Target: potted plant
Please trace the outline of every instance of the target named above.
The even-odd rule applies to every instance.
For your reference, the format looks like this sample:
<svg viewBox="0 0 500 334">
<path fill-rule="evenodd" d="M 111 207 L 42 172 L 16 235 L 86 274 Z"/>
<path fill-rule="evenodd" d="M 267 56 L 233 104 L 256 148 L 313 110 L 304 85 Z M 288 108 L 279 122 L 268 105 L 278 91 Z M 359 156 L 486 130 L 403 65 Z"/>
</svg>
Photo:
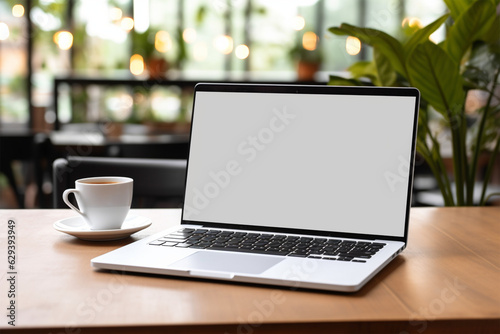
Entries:
<svg viewBox="0 0 500 334">
<path fill-rule="evenodd" d="M 155 35 L 157 31 L 149 29 L 144 32 L 140 33 L 133 31 L 132 34 L 132 52 L 135 54 L 139 54 L 143 57 L 151 79 L 166 79 L 166 73 L 169 67 L 169 65 L 165 58 L 155 49 Z"/>
<path fill-rule="evenodd" d="M 485 195 L 499 151 L 500 141 L 500 92 L 498 83 L 500 70 L 500 25 L 498 0 L 480 0 L 472 2 L 467 0 L 445 0 L 449 12 L 426 26 L 417 30 L 406 40 L 402 41 L 379 30 L 344 24 L 329 29 L 333 34 L 354 36 L 373 48 L 373 60 L 369 62 L 358 62 L 349 68 L 353 77 L 348 79 L 336 76 L 330 76 L 330 84 L 345 85 L 413 86 L 421 91 L 421 106 L 418 123 L 417 152 L 425 159 L 437 181 L 446 206 L 484 205 L 488 199 Z M 450 134 L 452 147 L 453 185 L 441 153 L 441 143 L 438 137 L 444 131 Z M 479 203 L 474 203 L 474 189 L 479 173 L 478 165 L 481 159 L 487 159 Z M 446 36 L 443 42 L 435 44 L 428 37 L 442 25 L 446 25 Z M 482 96 L 471 109 L 471 102 L 476 96 Z"/>
<path fill-rule="evenodd" d="M 313 50 L 308 50 L 303 46 L 301 42 L 297 42 L 295 46 L 290 50 L 290 57 L 292 61 L 296 64 L 297 70 L 297 81 L 313 81 L 316 73 L 320 68 L 323 58 L 321 50 L 318 47 Z"/>
</svg>

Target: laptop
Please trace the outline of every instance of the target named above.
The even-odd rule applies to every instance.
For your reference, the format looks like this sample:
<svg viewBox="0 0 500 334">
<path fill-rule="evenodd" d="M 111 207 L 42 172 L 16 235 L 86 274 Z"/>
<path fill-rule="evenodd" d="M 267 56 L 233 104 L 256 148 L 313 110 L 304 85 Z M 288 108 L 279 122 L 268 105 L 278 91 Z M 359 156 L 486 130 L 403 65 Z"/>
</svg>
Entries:
<svg viewBox="0 0 500 334">
<path fill-rule="evenodd" d="M 195 86 L 184 203 L 179 225 L 92 259 L 91 263 L 94 268 L 216 280 L 253 283 L 284 287 L 350 292 L 358 291 L 407 246 L 419 101 L 419 91 L 413 88 L 343 87 L 312 85 L 222 84 L 201 83 Z"/>
</svg>

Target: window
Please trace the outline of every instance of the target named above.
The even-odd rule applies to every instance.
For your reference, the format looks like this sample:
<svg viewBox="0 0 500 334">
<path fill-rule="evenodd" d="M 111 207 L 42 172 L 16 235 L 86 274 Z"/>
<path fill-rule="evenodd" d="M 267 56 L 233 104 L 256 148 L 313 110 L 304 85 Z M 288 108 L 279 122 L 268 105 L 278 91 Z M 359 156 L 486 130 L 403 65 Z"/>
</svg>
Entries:
<svg viewBox="0 0 500 334">
<path fill-rule="evenodd" d="M 442 14 L 446 8 L 443 2 L 429 0 L 356 0 L 350 1 L 332 0 L 110 0 L 34 0 L 30 9 L 11 1 L 0 2 L 0 124 L 15 123 L 25 124 L 36 119 L 42 119 L 49 124 L 54 121 L 52 98 L 54 91 L 54 78 L 106 78 L 130 80 L 154 78 L 171 80 L 268 81 L 294 82 L 300 80 L 327 81 L 329 73 L 344 71 L 349 65 L 360 59 L 370 59 L 372 52 L 357 41 L 330 34 L 327 29 L 345 22 L 380 29 L 392 34 L 404 33 L 405 24 L 427 24 Z M 152 92 L 147 97 L 163 101 L 173 108 L 172 91 L 168 90 L 162 93 Z M 63 90 L 61 113 L 62 119 L 79 119 L 65 114 L 74 103 Z M 28 52 L 29 46 L 28 11 L 32 26 L 32 52 Z M 176 119 L 166 111 L 159 119 Z M 445 33 L 441 30 L 432 37 L 437 40 Z M 94 95 L 84 90 L 81 98 Z M 81 105 L 86 108 L 95 104 L 85 102 Z M 102 91 L 101 97 L 115 94 Z M 307 76 L 306 69 L 312 70 L 312 75 Z M 135 95 L 129 86 L 127 94 Z"/>
</svg>

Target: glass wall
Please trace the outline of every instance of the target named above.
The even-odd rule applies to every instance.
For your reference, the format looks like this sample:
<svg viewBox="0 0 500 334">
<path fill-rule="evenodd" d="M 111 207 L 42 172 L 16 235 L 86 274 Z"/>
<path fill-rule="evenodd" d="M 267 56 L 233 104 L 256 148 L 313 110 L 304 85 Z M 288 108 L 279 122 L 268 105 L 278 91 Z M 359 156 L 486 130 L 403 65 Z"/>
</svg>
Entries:
<svg viewBox="0 0 500 334">
<path fill-rule="evenodd" d="M 392 34 L 402 34 L 406 24 L 426 24 L 440 16 L 445 10 L 444 2 L 432 0 L 272 0 L 69 0 L 37 0 L 27 1 L 5 0 L 0 2 L 0 124 L 20 123 L 25 124 L 36 119 L 51 125 L 54 119 L 54 78 L 91 78 L 135 80 L 155 79 L 172 81 L 172 86 L 155 88 L 146 93 L 127 86 L 63 86 L 55 93 L 59 96 L 58 115 L 62 122 L 93 121 L 103 116 L 131 122 L 144 120 L 159 121 L 175 121 L 185 116 L 183 90 L 173 86 L 180 80 L 199 81 L 208 80 L 233 81 L 326 82 L 330 73 L 341 73 L 351 64 L 360 59 L 371 59 L 370 49 L 360 45 L 351 45 L 346 39 L 329 33 L 327 28 L 339 25 L 343 22 L 380 29 Z M 85 116 L 80 118 L 78 108 L 85 109 Z M 438 41 L 443 32 L 438 31 L 434 36 Z M 121 107 L 113 107 L 117 102 Z"/>
<path fill-rule="evenodd" d="M 24 16 L 24 7 L 13 5 L 5 1 L 1 1 L 0 4 L 0 125 L 7 123 L 27 123 L 29 119 L 27 95 L 27 84 L 26 80 L 27 74 L 27 31 Z"/>
</svg>

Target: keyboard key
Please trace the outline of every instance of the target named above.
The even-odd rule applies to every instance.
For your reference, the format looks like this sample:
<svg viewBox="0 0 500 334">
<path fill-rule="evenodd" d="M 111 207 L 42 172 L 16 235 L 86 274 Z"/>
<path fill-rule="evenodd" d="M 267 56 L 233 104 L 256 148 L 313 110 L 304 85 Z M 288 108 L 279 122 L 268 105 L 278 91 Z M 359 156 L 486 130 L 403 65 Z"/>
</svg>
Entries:
<svg viewBox="0 0 500 334">
<path fill-rule="evenodd" d="M 197 246 L 204 247 L 208 247 L 212 245 L 211 243 L 204 242 L 200 242 L 196 244 Z"/>
<path fill-rule="evenodd" d="M 176 247 L 183 248 L 187 248 L 191 246 L 191 244 L 183 243 L 179 243 L 174 246 Z"/>
<path fill-rule="evenodd" d="M 238 247 L 234 247 L 224 246 L 223 247 L 217 246 L 212 246 L 214 245 L 207 247 L 206 249 L 212 250 L 216 250 L 233 251 L 237 251 L 242 250 Z"/>
<path fill-rule="evenodd" d="M 368 245 L 372 243 L 368 242 L 358 241 L 357 244 L 359 246 Z"/>
<path fill-rule="evenodd" d="M 175 232 L 170 233 L 172 234 L 176 234 L 189 235 L 193 233 L 194 231 L 179 230 Z"/>
<path fill-rule="evenodd" d="M 177 245 L 177 243 L 171 242 L 166 242 L 160 245 L 163 246 L 172 247 Z"/>
<path fill-rule="evenodd" d="M 268 244 L 268 241 L 264 241 L 258 240 L 260 241 L 255 242 L 255 246 L 264 246 Z"/>
<path fill-rule="evenodd" d="M 358 255 L 350 253 L 349 252 L 349 256 L 351 256 L 357 258 L 369 259 L 372 257 L 369 255 Z"/>
<path fill-rule="evenodd" d="M 293 252 L 289 255 L 296 256 L 304 256 L 304 257 L 309 255 L 309 253 L 308 252 L 300 251 L 297 251 Z"/>
<path fill-rule="evenodd" d="M 274 250 L 270 251 L 271 250 L 269 250 L 263 251 L 263 254 L 274 255 L 278 255 L 283 256 L 288 255 L 289 252 L 285 251 Z"/>
<path fill-rule="evenodd" d="M 186 241 L 184 240 L 186 239 L 182 239 L 168 238 L 161 238 L 163 239 L 158 239 L 165 242 L 173 242 L 178 243 Z"/>
<path fill-rule="evenodd" d="M 335 256 L 339 254 L 340 253 L 336 251 L 330 252 L 332 251 L 326 251 L 322 254 L 324 255 Z"/>
<path fill-rule="evenodd" d="M 187 236 L 177 235 L 173 234 L 169 234 L 171 235 L 168 235 L 162 238 L 166 239 L 170 239 L 183 240 L 187 239 Z"/>
<path fill-rule="evenodd" d="M 160 240 L 156 240 L 151 242 L 150 241 L 149 245 L 153 245 L 158 246 L 156 245 L 161 245 L 166 241 Z"/>
</svg>

